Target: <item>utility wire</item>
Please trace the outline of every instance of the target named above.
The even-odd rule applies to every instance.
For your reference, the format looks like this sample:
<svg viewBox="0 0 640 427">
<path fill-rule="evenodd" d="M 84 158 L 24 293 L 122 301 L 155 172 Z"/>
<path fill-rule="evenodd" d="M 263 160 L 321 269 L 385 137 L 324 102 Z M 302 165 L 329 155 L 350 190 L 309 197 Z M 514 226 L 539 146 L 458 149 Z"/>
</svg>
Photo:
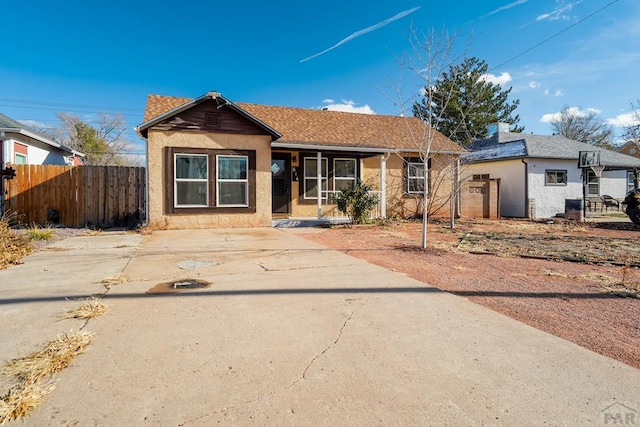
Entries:
<svg viewBox="0 0 640 427">
<path fill-rule="evenodd" d="M 25 100 L 2 98 L 0 98 L 0 102 L 38 105 L 47 106 L 67 107 L 72 108 L 90 109 L 105 110 L 117 110 L 121 111 L 123 110 L 142 113 L 144 111 L 138 108 L 124 107 L 117 107 L 99 106 L 93 105 L 75 104 L 71 104 L 52 102 Z M 29 107 L 22 107 L 25 108 L 31 108 Z"/>
<path fill-rule="evenodd" d="M 491 71 L 494 71 L 499 68 L 509 63 L 531 51 L 540 46 L 546 43 L 556 37 L 581 23 L 606 9 L 621 0 L 613 0 L 613 1 L 604 6 L 574 23 L 555 33 L 538 43 L 528 48 L 516 55 L 507 60 L 492 68 Z"/>
</svg>

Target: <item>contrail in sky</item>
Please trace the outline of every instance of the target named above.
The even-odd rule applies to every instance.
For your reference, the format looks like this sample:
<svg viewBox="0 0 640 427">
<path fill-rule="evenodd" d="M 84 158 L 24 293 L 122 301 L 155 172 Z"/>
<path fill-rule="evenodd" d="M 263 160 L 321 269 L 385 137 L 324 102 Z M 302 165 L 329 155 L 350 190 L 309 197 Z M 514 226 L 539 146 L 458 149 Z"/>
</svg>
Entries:
<svg viewBox="0 0 640 427">
<path fill-rule="evenodd" d="M 513 2 L 498 8 L 494 10 L 483 16 L 483 17 L 487 17 L 509 9 L 525 3 L 529 1 L 527 0 L 517 0 Z"/>
<path fill-rule="evenodd" d="M 305 62 L 320 56 L 352 40 L 363 35 L 381 28 L 414 12 L 421 8 L 421 5 L 401 12 L 397 14 L 392 17 L 364 29 L 358 31 L 354 33 L 343 39 L 334 45 L 318 53 L 306 58 L 299 61 L 301 63 Z"/>
</svg>

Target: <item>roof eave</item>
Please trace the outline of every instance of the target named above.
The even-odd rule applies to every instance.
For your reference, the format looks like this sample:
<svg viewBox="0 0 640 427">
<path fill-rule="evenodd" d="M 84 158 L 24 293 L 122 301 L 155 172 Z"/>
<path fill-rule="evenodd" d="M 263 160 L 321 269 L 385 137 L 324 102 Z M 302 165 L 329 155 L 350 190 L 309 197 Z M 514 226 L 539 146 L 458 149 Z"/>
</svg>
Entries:
<svg viewBox="0 0 640 427">
<path fill-rule="evenodd" d="M 137 126 L 134 129 L 141 138 L 146 139 L 148 134 L 148 129 L 157 124 L 173 116 L 189 109 L 205 101 L 218 99 L 223 101 L 227 105 L 234 110 L 257 124 L 269 133 L 270 133 L 273 139 L 278 139 L 283 135 L 273 128 L 272 128 L 265 123 L 227 99 L 218 92 L 209 92 L 201 96 L 185 103 Z"/>
<path fill-rule="evenodd" d="M 0 128 L 0 132 L 11 133 L 19 134 L 51 146 L 59 149 L 73 154 L 78 155 L 84 156 L 85 155 L 61 144 L 50 139 L 44 137 L 28 130 L 20 128 Z"/>
</svg>

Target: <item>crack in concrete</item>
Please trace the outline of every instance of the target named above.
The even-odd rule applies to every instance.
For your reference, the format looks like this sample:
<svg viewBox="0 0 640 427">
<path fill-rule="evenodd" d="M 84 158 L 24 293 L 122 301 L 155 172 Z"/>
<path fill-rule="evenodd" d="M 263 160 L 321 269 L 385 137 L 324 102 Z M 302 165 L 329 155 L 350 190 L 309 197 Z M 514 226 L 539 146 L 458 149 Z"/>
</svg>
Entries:
<svg viewBox="0 0 640 427">
<path fill-rule="evenodd" d="M 335 268 L 340 268 L 353 266 L 354 264 L 329 265 L 313 266 L 288 267 L 284 268 L 269 268 L 258 262 L 258 266 L 262 268 L 264 271 L 273 272 L 291 271 L 302 270 L 312 269 Z"/>
<path fill-rule="evenodd" d="M 306 379 L 306 375 L 308 371 L 315 361 L 322 356 L 334 346 L 338 343 L 343 333 L 343 331 L 347 324 L 351 319 L 353 315 L 353 311 L 343 323 L 335 340 L 328 346 L 319 354 L 314 357 L 309 363 L 303 372 L 302 377 L 295 381 L 289 388 L 290 388 L 298 382 L 302 380 Z"/>
<path fill-rule="evenodd" d="M 319 358 L 325 354 L 338 343 L 342 336 L 344 329 L 353 316 L 354 312 L 351 312 L 342 324 L 335 339 L 325 348 L 318 354 L 312 358 L 305 368 L 301 376 L 289 385 L 267 393 L 264 393 L 253 399 L 245 401 L 235 405 L 226 407 L 218 411 L 216 411 L 206 414 L 181 424 L 179 425 L 182 426 L 193 421 L 216 414 L 221 414 L 229 411 L 238 409 L 243 406 L 255 403 L 269 396 L 273 396 L 281 391 L 290 389 L 301 381 L 306 379 L 306 375 L 308 371 L 318 358 Z"/>
</svg>

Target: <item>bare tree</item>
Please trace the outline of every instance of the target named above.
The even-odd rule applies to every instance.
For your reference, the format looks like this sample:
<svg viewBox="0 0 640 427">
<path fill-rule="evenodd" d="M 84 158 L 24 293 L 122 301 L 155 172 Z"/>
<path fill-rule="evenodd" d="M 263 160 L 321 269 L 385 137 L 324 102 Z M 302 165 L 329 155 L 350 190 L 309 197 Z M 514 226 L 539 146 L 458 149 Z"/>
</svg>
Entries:
<svg viewBox="0 0 640 427">
<path fill-rule="evenodd" d="M 624 127 L 622 137 L 627 141 L 634 141 L 638 144 L 640 144 L 640 99 L 638 99 L 635 104 L 633 103 L 631 104 L 633 111 L 633 124 Z"/>
<path fill-rule="evenodd" d="M 570 139 L 582 142 L 599 147 L 609 149 L 613 148 L 613 131 L 612 127 L 599 117 L 595 111 L 591 111 L 583 112 L 575 108 L 564 107 L 557 118 L 551 121 L 552 130 L 556 133 Z"/>
<path fill-rule="evenodd" d="M 103 112 L 99 115 L 96 126 L 92 126 L 75 115 L 64 112 L 56 114 L 61 123 L 51 131 L 52 137 L 63 144 L 85 154 L 85 164 L 92 165 L 111 165 L 120 166 L 137 164 L 136 161 L 126 154 L 130 149 L 132 145 L 125 135 L 127 125 L 124 117 L 120 114 L 113 115 Z"/>
<path fill-rule="evenodd" d="M 422 104 L 421 115 L 415 116 L 427 123 L 419 134 L 412 133 L 413 141 L 418 149 L 425 186 L 429 181 L 430 164 L 429 160 L 432 156 L 432 147 L 436 137 L 440 134 L 436 129 L 438 122 L 442 121 L 445 108 L 454 97 L 454 88 L 450 87 L 444 90 L 437 85 L 438 79 L 448 71 L 460 69 L 452 66 L 460 63 L 465 56 L 465 52 L 456 55 L 455 47 L 457 36 L 450 34 L 444 30 L 439 32 L 432 29 L 424 34 L 411 27 L 409 38 L 410 51 L 400 59 L 401 70 L 408 72 L 411 83 L 410 96 L 406 96 L 404 84 L 398 85 L 395 89 L 396 105 L 400 106 L 401 114 L 406 117 L 414 116 L 414 107 L 426 98 L 433 101 Z M 422 248 L 427 248 L 427 228 L 429 213 L 441 207 L 448 202 L 437 199 L 433 188 L 425 188 L 420 199 L 422 215 Z M 437 179 L 431 181 L 440 184 L 443 180 Z M 456 192 L 453 188 L 450 197 Z"/>
</svg>

